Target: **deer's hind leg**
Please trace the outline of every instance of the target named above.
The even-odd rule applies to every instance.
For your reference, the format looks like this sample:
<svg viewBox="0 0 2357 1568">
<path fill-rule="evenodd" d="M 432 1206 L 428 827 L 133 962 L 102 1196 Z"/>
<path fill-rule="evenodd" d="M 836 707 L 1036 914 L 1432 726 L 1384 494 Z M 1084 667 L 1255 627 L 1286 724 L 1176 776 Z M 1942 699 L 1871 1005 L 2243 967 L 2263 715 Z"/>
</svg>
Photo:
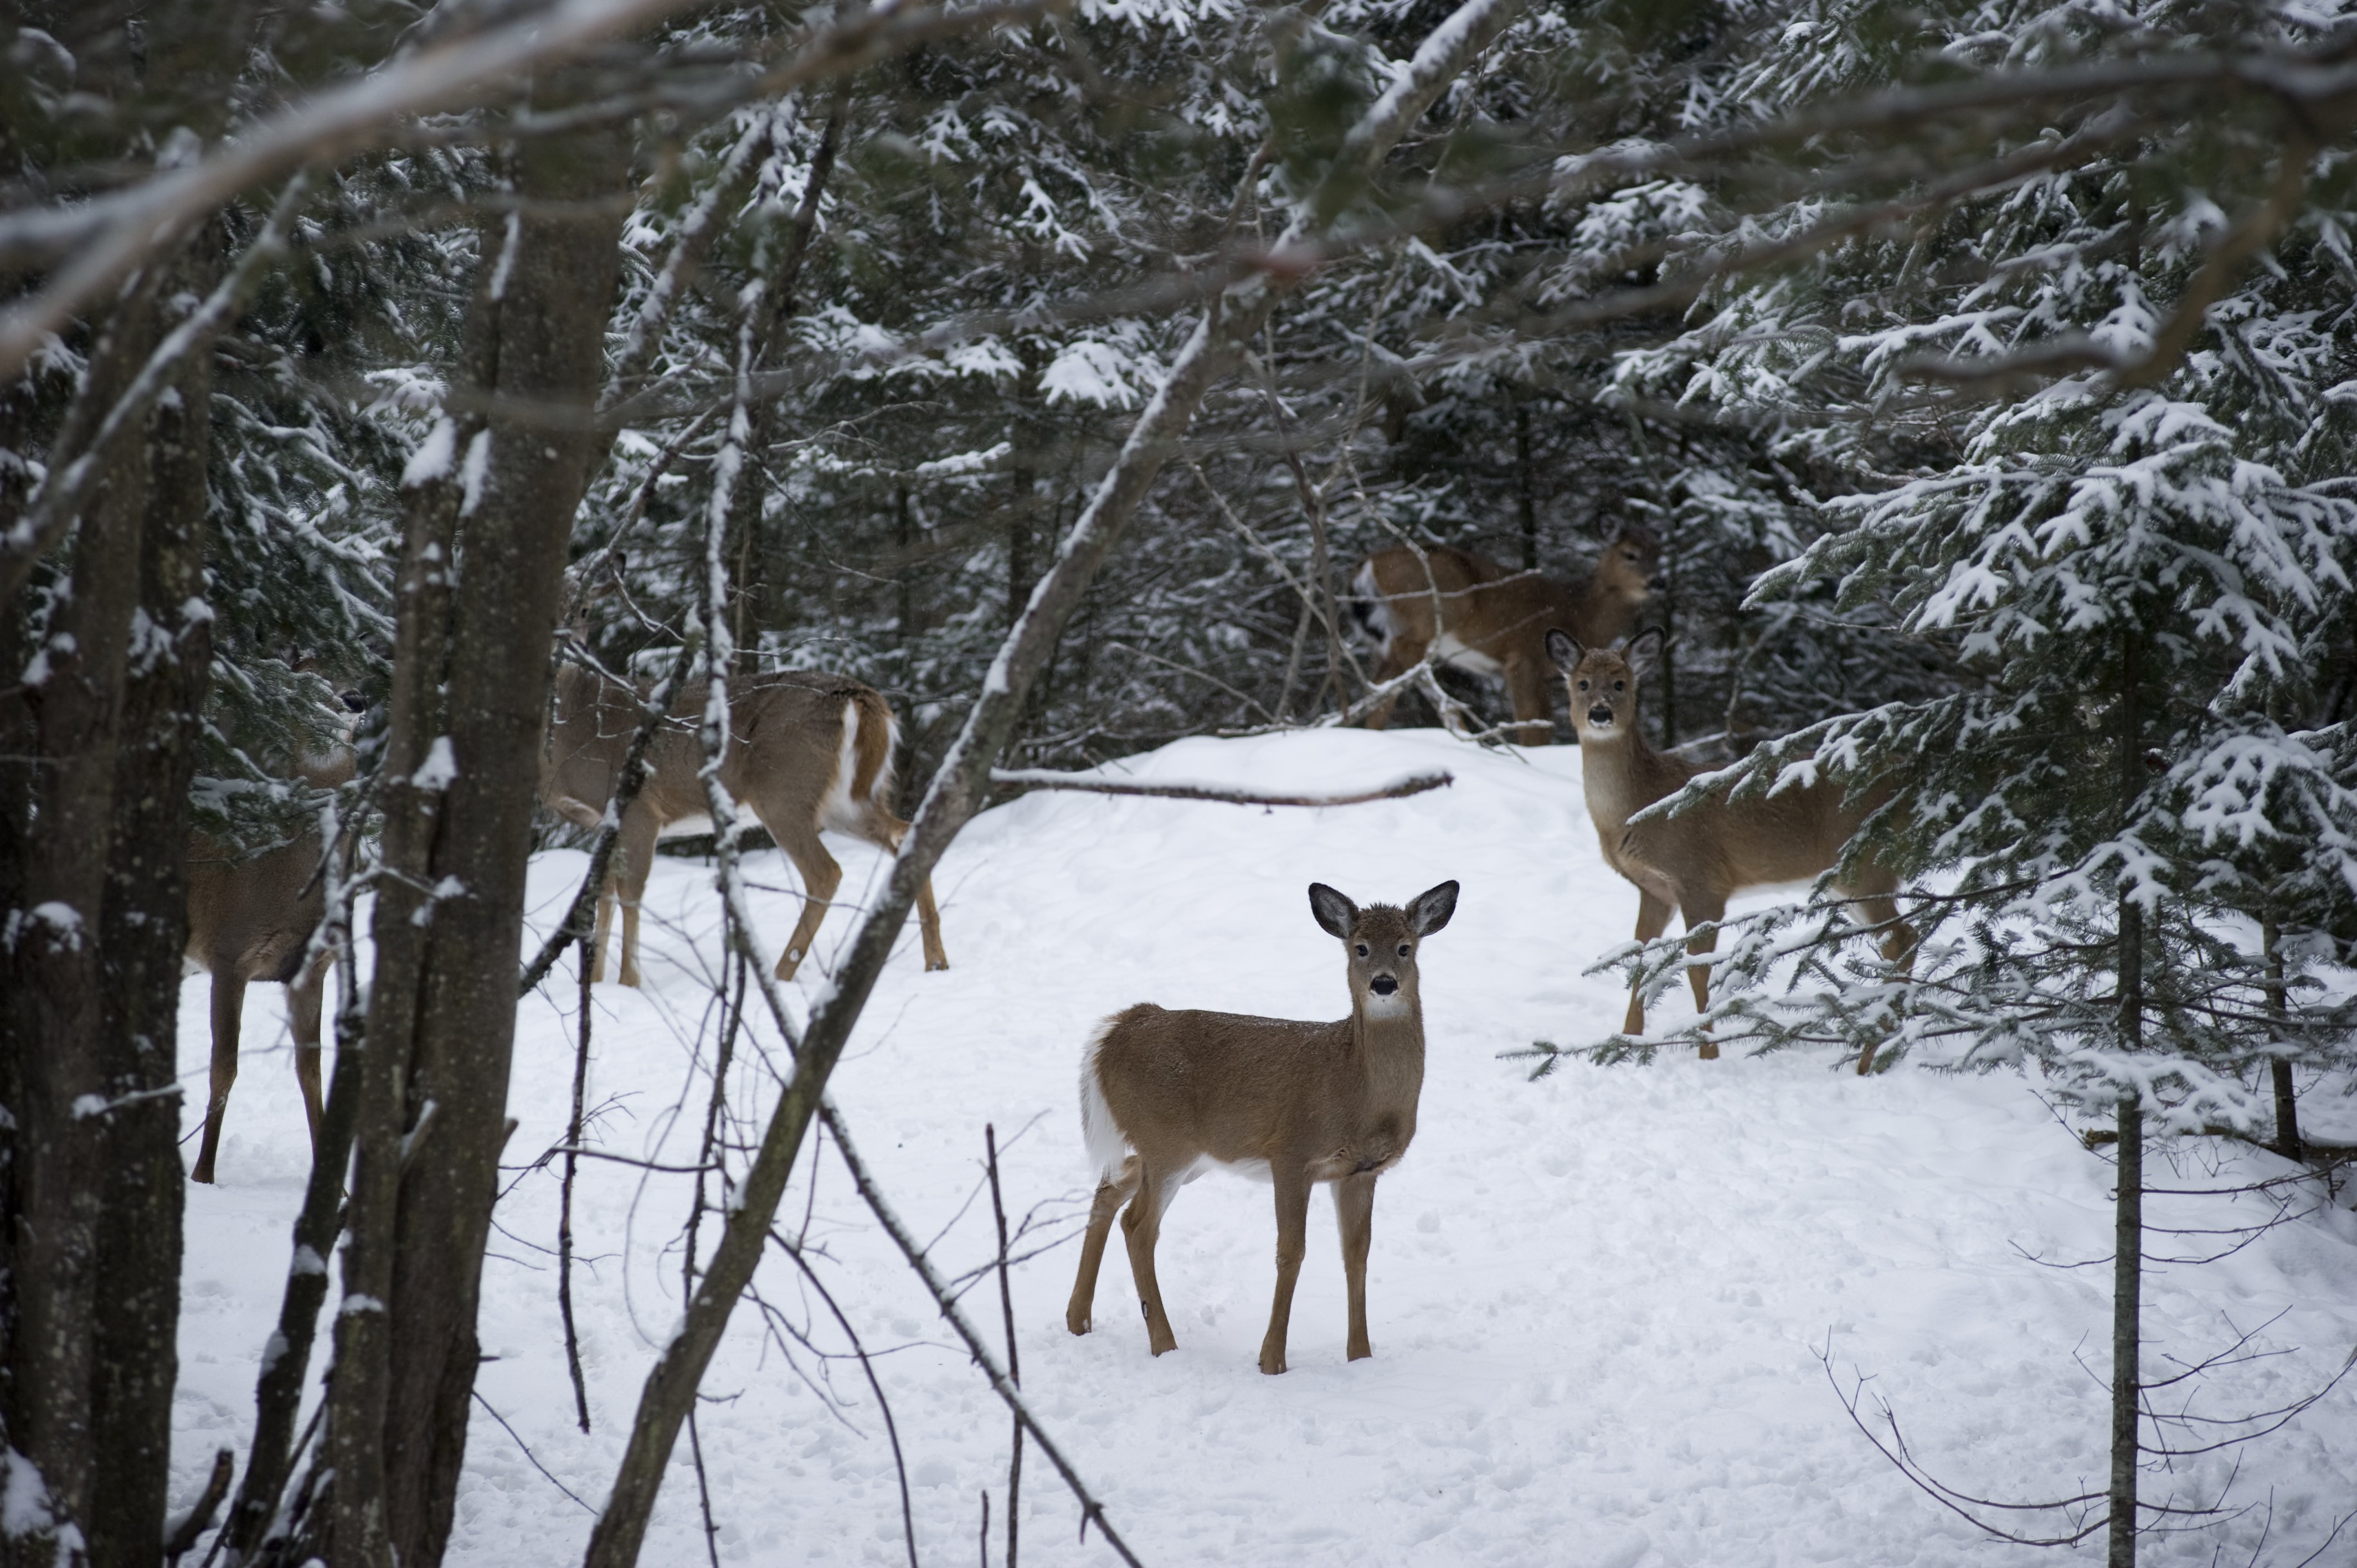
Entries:
<svg viewBox="0 0 2357 1568">
<path fill-rule="evenodd" d="M 1167 1206 L 1165 1188 L 1177 1177 L 1176 1173 L 1158 1171 L 1139 1159 L 1138 1186 L 1121 1219 L 1134 1276 L 1148 1333 L 1150 1354 L 1157 1356 L 1176 1348 L 1176 1343 L 1160 1294 L 1154 1257 L 1161 1217 Z"/>
<path fill-rule="evenodd" d="M 917 908 L 926 972 L 945 971 L 949 966 L 941 933 L 939 913 L 929 875 L 920 884 L 917 895 Z M 910 825 L 873 800 L 863 810 L 856 835 L 897 855 Z"/>
<path fill-rule="evenodd" d="M 191 1180 L 210 1185 L 215 1181 L 215 1161 L 226 1107 L 237 1071 L 242 1004 L 247 980 L 235 961 L 221 959 L 211 965 L 211 1048 L 210 1094 L 199 1154 L 191 1172 Z"/>
<path fill-rule="evenodd" d="M 1113 1224 L 1122 1205 L 1136 1193 L 1140 1178 L 1139 1161 L 1134 1155 L 1125 1159 L 1117 1176 L 1100 1184 L 1092 1200 L 1075 1283 L 1067 1311 L 1067 1328 L 1075 1336 L 1087 1334 L 1092 1326 L 1093 1301 L 1103 1258 Z"/>
<path fill-rule="evenodd" d="M 324 950 L 306 962 L 286 986 L 290 1026 L 295 1045 L 295 1069 L 303 1098 L 315 1158 L 317 1151 L 324 1101 L 321 1090 L 321 1028 L 325 983 L 333 953 Z"/>
<path fill-rule="evenodd" d="M 1665 929 L 1674 905 L 1652 891 L 1640 886 L 1640 905 L 1635 929 L 1635 940 L 1640 942 L 1649 942 L 1660 937 Z M 1631 1036 L 1641 1036 L 1645 1028 L 1645 1008 L 1641 979 L 1631 979 L 1630 1000 L 1622 1028 L 1623 1033 Z"/>
<path fill-rule="evenodd" d="M 809 951 L 842 881 L 841 866 L 822 844 L 815 823 L 815 813 L 789 809 L 761 817 L 775 841 L 799 871 L 804 885 L 804 908 L 774 970 L 778 980 L 791 981 Z"/>
</svg>

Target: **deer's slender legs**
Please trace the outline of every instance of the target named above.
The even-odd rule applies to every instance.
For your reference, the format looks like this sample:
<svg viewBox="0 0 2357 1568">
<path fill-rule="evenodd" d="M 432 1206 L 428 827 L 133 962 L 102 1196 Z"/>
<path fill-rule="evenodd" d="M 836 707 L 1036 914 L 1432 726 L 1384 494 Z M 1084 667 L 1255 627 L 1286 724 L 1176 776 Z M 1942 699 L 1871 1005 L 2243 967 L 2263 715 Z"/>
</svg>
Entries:
<svg viewBox="0 0 2357 1568">
<path fill-rule="evenodd" d="M 804 882 L 804 908 L 775 969 L 780 981 L 791 980 L 806 955 L 842 879 L 841 866 L 823 847 L 814 825 L 780 811 L 777 822 L 762 819 L 783 852 L 795 865 Z"/>
<path fill-rule="evenodd" d="M 1549 679 L 1550 671 L 1540 663 L 1521 656 L 1511 656 L 1503 662 L 1503 672 L 1511 706 L 1517 723 L 1515 726 L 1517 744 L 1527 746 L 1552 746 L 1555 738 L 1551 697 L 1556 682 Z"/>
<path fill-rule="evenodd" d="M 1694 963 L 1696 958 L 1707 959 L 1715 950 L 1717 934 L 1711 930 L 1694 935 L 1695 928 L 1721 919 L 1725 913 L 1725 899 L 1688 895 L 1680 901 L 1689 935 L 1686 947 L 1689 954 L 1688 976 L 1698 1015 L 1708 1010 L 1710 968 L 1707 963 Z M 1706 1030 L 1698 1053 L 1701 1059 L 1718 1059 L 1718 1047 Z"/>
<path fill-rule="evenodd" d="M 1330 1185 L 1339 1226 L 1348 1294 L 1348 1336 L 1346 1359 L 1351 1360 L 1372 1357 L 1366 1317 L 1365 1274 L 1372 1240 L 1372 1210 L 1376 1177 L 1372 1172 L 1342 1177 Z"/>
<path fill-rule="evenodd" d="M 1150 1353 L 1158 1356 L 1177 1347 L 1160 1294 L 1155 1269 L 1154 1254 L 1164 1202 L 1163 1189 L 1171 1174 L 1154 1170 L 1141 1159 L 1137 1191 L 1121 1218 L 1128 1253 L 1148 1334 Z"/>
<path fill-rule="evenodd" d="M 1109 1233 L 1120 1206 L 1137 1191 L 1140 1162 L 1133 1155 L 1125 1161 L 1119 1175 L 1100 1184 L 1092 1205 L 1075 1282 L 1067 1312 L 1067 1328 L 1075 1336 L 1088 1333 L 1092 1325 L 1093 1298 Z"/>
<path fill-rule="evenodd" d="M 212 1046 L 210 1094 L 199 1155 L 191 1173 L 192 1180 L 209 1184 L 214 1181 L 214 1168 L 225 1109 L 237 1071 L 242 1003 L 247 982 L 233 961 L 221 961 L 213 964 L 210 997 Z"/>
<path fill-rule="evenodd" d="M 593 983 L 602 983 L 606 978 L 608 947 L 612 927 L 617 898 L 611 872 L 599 892 L 597 919 L 591 952 L 591 979 Z"/>
<path fill-rule="evenodd" d="M 946 970 L 949 966 L 942 939 L 938 908 L 929 875 L 919 885 L 917 907 L 927 972 Z M 896 854 L 910 825 L 878 805 L 871 805 L 859 836 Z"/>
<path fill-rule="evenodd" d="M 644 890 L 649 881 L 660 827 L 652 812 L 640 810 L 635 804 L 624 822 L 618 847 L 625 860 L 619 873 L 622 929 L 619 981 L 625 986 L 637 987 L 642 983 L 639 962 L 640 909 Z"/>
<path fill-rule="evenodd" d="M 921 939 L 926 959 L 925 967 L 928 972 L 946 970 L 949 966 L 940 929 L 940 917 L 929 875 L 920 885 L 917 900 Z"/>
<path fill-rule="evenodd" d="M 316 1155 L 323 1108 L 320 1065 L 323 994 L 331 955 L 324 951 L 306 965 L 286 986 L 290 1023 L 295 1043 L 295 1069 L 304 1101 L 312 1144 Z"/>
<path fill-rule="evenodd" d="M 1303 1169 L 1297 1168 L 1274 1173 L 1276 1223 L 1276 1276 L 1271 1317 L 1258 1362 L 1264 1374 L 1282 1374 L 1285 1370 L 1290 1309 L 1299 1270 L 1306 1249 L 1307 1211 L 1310 1185 Z"/>
<path fill-rule="evenodd" d="M 1635 939 L 1640 942 L 1648 942 L 1659 937 L 1665 929 L 1674 906 L 1669 901 L 1641 886 L 1639 911 L 1635 929 Z M 1645 1009 L 1641 980 L 1632 980 L 1629 1004 L 1621 1032 L 1633 1036 L 1642 1036 L 1645 1026 Z"/>
</svg>

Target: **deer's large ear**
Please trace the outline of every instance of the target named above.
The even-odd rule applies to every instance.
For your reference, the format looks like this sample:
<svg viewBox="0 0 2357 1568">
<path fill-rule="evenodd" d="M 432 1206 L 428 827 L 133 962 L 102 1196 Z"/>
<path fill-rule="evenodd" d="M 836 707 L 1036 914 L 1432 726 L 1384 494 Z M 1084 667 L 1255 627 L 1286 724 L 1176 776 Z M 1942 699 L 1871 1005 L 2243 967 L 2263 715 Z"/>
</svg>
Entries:
<svg viewBox="0 0 2357 1568">
<path fill-rule="evenodd" d="M 1568 675 L 1586 654 L 1581 644 L 1559 628 L 1551 628 L 1545 633 L 1544 645 L 1546 653 L 1558 671 Z"/>
<path fill-rule="evenodd" d="M 1351 899 L 1334 888 L 1314 882 L 1308 889 L 1313 915 L 1320 928 L 1338 940 L 1348 940 L 1358 916 L 1357 908 Z"/>
<path fill-rule="evenodd" d="M 1650 628 L 1637 633 L 1627 640 L 1623 652 L 1633 672 L 1641 678 L 1650 673 L 1660 663 L 1665 636 L 1659 628 Z"/>
<path fill-rule="evenodd" d="M 1420 938 L 1444 928 L 1452 917 L 1459 892 L 1459 884 L 1452 879 L 1426 891 L 1411 901 L 1406 913 L 1410 929 Z"/>
</svg>

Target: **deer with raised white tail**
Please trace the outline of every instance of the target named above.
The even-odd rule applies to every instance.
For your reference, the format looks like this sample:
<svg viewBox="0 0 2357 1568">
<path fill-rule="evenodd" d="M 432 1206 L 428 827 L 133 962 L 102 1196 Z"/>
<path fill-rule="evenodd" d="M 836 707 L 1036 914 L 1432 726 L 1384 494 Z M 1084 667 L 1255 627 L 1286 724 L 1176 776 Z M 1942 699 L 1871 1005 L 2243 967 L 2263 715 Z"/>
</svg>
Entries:
<svg viewBox="0 0 2357 1568">
<path fill-rule="evenodd" d="M 1887 787 L 1854 793 L 1841 779 L 1824 778 L 1763 797 L 1707 799 L 1669 817 L 1631 824 L 1628 819 L 1683 788 L 1704 768 L 1651 746 L 1637 723 L 1639 684 L 1662 654 L 1662 632 L 1652 628 L 1607 648 L 1586 648 L 1559 628 L 1547 633 L 1547 653 L 1566 680 L 1580 747 L 1585 796 L 1606 862 L 1641 891 L 1635 937 L 1647 942 L 1662 935 L 1673 909 L 1682 912 L 1688 930 L 1722 919 L 1730 896 L 1742 888 L 1811 880 L 1835 865 L 1863 821 L 1889 799 Z M 1840 887 L 1871 928 L 1881 931 L 1884 958 L 1903 970 L 1911 966 L 1917 934 L 1898 914 L 1896 874 L 1869 854 Z M 1708 965 L 1689 961 L 1688 976 L 1698 1013 L 1708 1011 Z M 1623 1032 L 1642 1035 L 1646 1015 L 1641 992 L 1633 983 Z M 1689 960 L 1706 960 L 1715 949 L 1715 934 L 1706 931 L 1688 937 Z M 1857 1071 L 1870 1072 L 1876 1052 L 1862 1052 Z M 1706 1037 L 1698 1054 L 1715 1059 L 1718 1048 Z"/>
<path fill-rule="evenodd" d="M 260 854 L 242 856 L 202 833 L 191 832 L 186 851 L 188 931 L 186 957 L 210 974 L 211 1050 L 210 1095 L 192 1181 L 211 1184 L 228 1101 L 238 1067 L 245 987 L 259 980 L 285 983 L 296 1074 L 315 1148 L 322 1110 L 319 1056 L 323 988 L 332 952 L 310 953 L 310 942 L 326 909 L 321 871 L 322 841 L 316 830 L 305 830 Z M 350 751 L 342 749 L 328 758 L 306 760 L 298 772 L 314 788 L 333 789 L 351 779 L 355 766 Z"/>
<path fill-rule="evenodd" d="M 1351 1015 L 1328 1024 L 1136 1005 L 1103 1021 L 1083 1048 L 1080 1090 L 1084 1138 L 1100 1176 L 1066 1319 L 1074 1335 L 1089 1332 L 1099 1270 L 1115 1213 L 1128 1204 L 1120 1219 L 1154 1356 L 1177 1347 L 1154 1273 L 1160 1220 L 1178 1188 L 1215 1163 L 1268 1176 L 1275 1187 L 1277 1272 L 1273 1307 L 1258 1363 L 1264 1374 L 1284 1372 L 1291 1300 L 1303 1255 L 1310 1188 L 1330 1182 L 1340 1234 L 1349 1299 L 1348 1359 L 1370 1357 L 1364 1290 L 1375 1180 L 1402 1158 L 1415 1134 L 1426 1052 L 1416 954 L 1421 940 L 1448 923 L 1459 889 L 1451 880 L 1424 892 L 1403 908 L 1376 905 L 1361 909 L 1336 889 L 1312 883 L 1308 898 L 1317 924 L 1345 944 Z"/>
<path fill-rule="evenodd" d="M 888 808 L 898 723 L 882 695 L 856 681 L 829 674 L 789 671 L 736 677 L 729 681 L 729 739 L 718 779 L 732 799 L 751 810 L 803 877 L 805 908 L 775 968 L 778 979 L 790 980 L 805 956 L 841 880 L 841 868 L 820 842 L 822 829 L 841 830 L 893 854 L 909 827 Z M 618 883 L 622 917 L 621 983 L 639 986 L 640 907 L 658 839 L 713 831 L 700 770 L 705 760 L 698 728 L 708 689 L 699 682 L 682 690 L 648 748 L 646 781 L 622 817 L 617 868 L 602 890 L 592 953 L 592 979 L 602 980 Z M 541 795 L 556 812 L 587 828 L 599 825 L 618 783 L 646 693 L 567 662 L 557 671 L 553 714 L 542 762 Z M 926 970 L 948 968 L 930 878 L 919 886 L 918 908 Z"/>
</svg>

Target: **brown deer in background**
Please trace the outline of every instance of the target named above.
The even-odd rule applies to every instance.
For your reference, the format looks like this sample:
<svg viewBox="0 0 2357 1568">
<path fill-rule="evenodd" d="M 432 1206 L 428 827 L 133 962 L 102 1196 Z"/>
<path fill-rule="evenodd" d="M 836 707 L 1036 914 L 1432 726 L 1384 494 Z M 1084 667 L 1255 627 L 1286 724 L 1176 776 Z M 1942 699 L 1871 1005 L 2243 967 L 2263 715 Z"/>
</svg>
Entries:
<svg viewBox="0 0 2357 1568">
<path fill-rule="evenodd" d="M 1318 925 L 1345 944 L 1351 1015 L 1336 1023 L 1314 1023 L 1136 1005 L 1103 1021 L 1084 1047 L 1080 1077 L 1085 1142 L 1100 1173 L 1066 1322 L 1075 1336 L 1090 1330 L 1098 1273 L 1115 1212 L 1127 1201 L 1122 1223 L 1154 1356 L 1176 1348 L 1153 1263 L 1160 1220 L 1176 1191 L 1212 1162 L 1267 1174 L 1275 1190 L 1277 1273 L 1272 1314 L 1258 1361 L 1263 1373 L 1283 1373 L 1291 1303 L 1304 1247 L 1311 1187 L 1330 1182 L 1340 1233 L 1349 1296 L 1348 1359 L 1370 1357 L 1364 1295 L 1375 1180 L 1403 1156 L 1415 1133 L 1426 1051 L 1416 959 L 1420 940 L 1448 923 L 1459 889 L 1453 880 L 1424 892 L 1404 909 L 1377 905 L 1361 910 L 1334 888 L 1312 883 L 1308 897 Z"/>
<path fill-rule="evenodd" d="M 238 1064 L 242 1005 L 246 986 L 259 980 L 285 984 L 296 1071 L 315 1149 L 322 1110 L 319 1056 L 323 988 L 332 952 L 308 953 L 310 940 L 325 911 L 321 836 L 311 828 L 259 854 L 247 857 L 201 833 L 192 832 L 187 848 L 188 939 L 186 954 L 210 974 L 211 1051 L 210 1096 L 192 1180 L 212 1184 L 221 1131 Z M 344 750 L 327 759 L 307 759 L 297 771 L 314 788 L 333 789 L 350 780 L 355 768 L 351 753 Z"/>
<path fill-rule="evenodd" d="M 856 681 L 818 672 L 779 672 L 730 679 L 730 739 L 718 778 L 732 798 L 750 810 L 802 873 L 805 908 L 775 969 L 778 979 L 791 979 L 806 954 L 841 880 L 841 867 L 820 843 L 821 829 L 836 829 L 895 853 L 909 825 L 888 809 L 897 722 L 883 696 Z M 700 770 L 705 757 L 697 728 L 708 689 L 699 682 L 683 689 L 647 752 L 647 779 L 622 819 L 617 869 L 601 893 L 591 977 L 602 981 L 618 882 L 622 913 L 621 983 L 638 986 L 640 903 L 658 839 L 713 831 Z M 578 825 L 597 827 L 614 793 L 645 694 L 568 662 L 557 673 L 552 719 L 543 756 L 540 794 L 552 809 Z M 927 971 L 947 969 L 930 878 L 920 886 L 918 909 Z"/>
<path fill-rule="evenodd" d="M 1545 635 L 1550 628 L 1566 628 L 1590 646 L 1609 642 L 1628 633 L 1660 583 L 1660 547 L 1643 529 L 1625 524 L 1611 538 L 1593 572 L 1573 585 L 1528 571 L 1517 572 L 1476 553 L 1447 547 L 1396 546 L 1366 558 L 1352 578 L 1352 610 L 1380 643 L 1373 678 L 1378 683 L 1411 670 L 1437 642 L 1440 660 L 1473 673 L 1504 680 L 1521 745 L 1551 745 L 1555 737 Z M 1386 727 L 1393 703 L 1385 701 L 1368 715 L 1369 728 Z"/>
<path fill-rule="evenodd" d="M 1762 798 L 1707 800 L 1673 816 L 1631 825 L 1629 818 L 1683 788 L 1705 768 L 1652 747 L 1638 725 L 1638 687 L 1661 653 L 1662 633 L 1652 628 L 1613 647 L 1590 649 L 1558 628 L 1546 633 L 1547 654 L 1566 680 L 1580 746 L 1585 796 L 1606 861 L 1641 891 L 1636 940 L 1648 942 L 1661 935 L 1674 908 L 1682 913 L 1688 929 L 1723 918 L 1729 896 L 1744 887 L 1810 880 L 1835 865 L 1861 822 L 1889 797 L 1885 789 L 1853 797 L 1841 779 L 1826 778 Z M 1917 933 L 1898 916 L 1896 875 L 1869 855 L 1840 888 L 1882 938 L 1885 960 L 1902 968 L 1911 965 Z M 1698 1013 L 1708 1007 L 1709 978 L 1706 965 L 1690 963 L 1688 975 Z M 1633 984 L 1623 1032 L 1641 1036 L 1645 1015 L 1641 993 Z M 1714 933 L 1689 937 L 1690 958 L 1705 958 L 1716 949 Z M 1857 1063 L 1860 1075 L 1871 1070 L 1875 1052 L 1869 1047 Z M 1706 1039 L 1699 1055 L 1715 1059 L 1718 1049 Z"/>
</svg>

